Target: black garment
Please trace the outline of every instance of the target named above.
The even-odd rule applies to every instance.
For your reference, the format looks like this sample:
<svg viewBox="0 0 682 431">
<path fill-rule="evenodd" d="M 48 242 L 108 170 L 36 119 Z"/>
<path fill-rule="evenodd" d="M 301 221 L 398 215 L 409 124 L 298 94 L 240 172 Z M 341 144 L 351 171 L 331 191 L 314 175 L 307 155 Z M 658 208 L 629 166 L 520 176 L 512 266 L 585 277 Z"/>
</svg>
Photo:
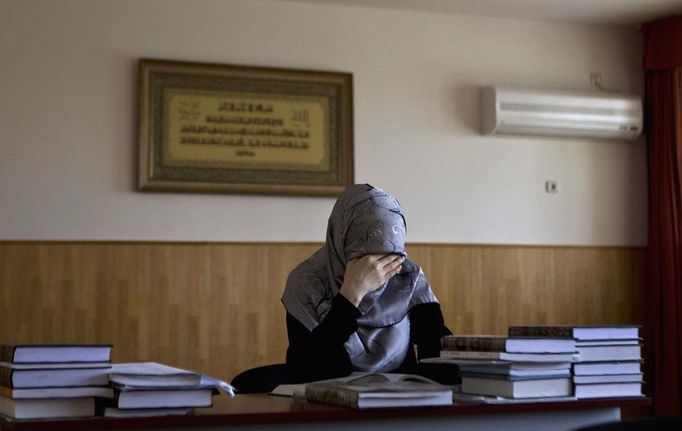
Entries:
<svg viewBox="0 0 682 431">
<path fill-rule="evenodd" d="M 345 340 L 358 329 L 357 319 L 361 316 L 361 312 L 340 293 L 333 299 L 331 308 L 324 321 L 310 331 L 288 312 L 286 317 L 289 343 L 287 354 L 287 362 L 292 382 L 304 382 L 346 376 L 353 371 L 349 355 L 344 347 Z M 401 366 L 390 372 L 422 374 L 417 359 L 438 356 L 440 351 L 440 337 L 452 333 L 445 325 L 439 303 L 425 303 L 413 307 L 408 314 L 410 321 L 410 344 L 417 347 L 417 356 L 413 348 L 409 349 L 406 357 Z"/>
</svg>

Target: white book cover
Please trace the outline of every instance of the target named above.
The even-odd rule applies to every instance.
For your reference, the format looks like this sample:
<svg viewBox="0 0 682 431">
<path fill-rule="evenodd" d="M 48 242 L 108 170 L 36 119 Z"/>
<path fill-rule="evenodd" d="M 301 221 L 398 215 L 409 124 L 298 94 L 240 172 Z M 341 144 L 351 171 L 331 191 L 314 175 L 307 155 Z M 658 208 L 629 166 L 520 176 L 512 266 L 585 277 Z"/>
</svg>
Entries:
<svg viewBox="0 0 682 431">
<path fill-rule="evenodd" d="M 643 373 L 638 373 L 636 374 L 616 374 L 594 375 L 576 375 L 573 377 L 574 383 L 579 384 L 602 383 L 629 383 L 636 382 L 643 383 Z"/>
<path fill-rule="evenodd" d="M 63 368 L 47 368 L 41 367 L 35 368 L 31 367 L 27 368 L 22 365 L 13 364 L 5 365 L 0 364 L 0 380 L 5 387 L 18 388 L 37 388 L 52 387 L 75 386 L 104 386 L 108 384 L 109 367 Z"/>
<path fill-rule="evenodd" d="M 109 362 L 112 345 L 77 344 L 67 345 L 50 344 L 34 345 L 27 344 L 13 345 L 6 345 L 0 344 L 0 359 L 7 362 L 24 363 L 54 363 L 77 362 Z"/>
<path fill-rule="evenodd" d="M 642 397 L 642 383 L 624 383 L 610 383 L 588 384 L 575 384 L 575 395 L 577 399 L 593 398 L 616 397 Z"/>
<path fill-rule="evenodd" d="M 182 389 L 160 388 L 158 389 L 152 389 L 130 390 L 117 391 L 116 398 L 116 407 L 123 409 L 154 408 L 200 407 L 210 407 L 212 404 L 213 389 Z"/>
<path fill-rule="evenodd" d="M 573 363 L 573 371 L 574 375 L 593 375 L 616 374 L 634 374 L 641 373 L 641 363 L 640 359 L 635 361 L 609 361 L 587 362 Z"/>
<path fill-rule="evenodd" d="M 632 345 L 618 345 L 584 346 L 578 347 L 578 352 L 579 362 L 588 361 L 610 361 L 637 360 L 641 359 L 641 345 L 637 344 Z"/>
<path fill-rule="evenodd" d="M 53 369 L 71 369 L 94 368 L 110 368 L 112 363 L 106 362 L 78 362 L 56 363 L 22 363 L 6 362 L 0 361 L 0 367 L 4 367 L 19 370 L 30 370 Z"/>
</svg>

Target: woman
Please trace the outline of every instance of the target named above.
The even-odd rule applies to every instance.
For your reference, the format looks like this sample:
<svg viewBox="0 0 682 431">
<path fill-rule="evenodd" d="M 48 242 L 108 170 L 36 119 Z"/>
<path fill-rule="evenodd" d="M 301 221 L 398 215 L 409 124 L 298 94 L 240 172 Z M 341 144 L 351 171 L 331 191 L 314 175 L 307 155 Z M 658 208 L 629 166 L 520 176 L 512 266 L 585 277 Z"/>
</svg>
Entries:
<svg viewBox="0 0 682 431">
<path fill-rule="evenodd" d="M 287 362 L 292 381 L 301 382 L 344 376 L 353 371 L 418 373 L 417 358 L 438 356 L 441 336 L 451 333 L 445 325 L 439 304 L 420 268 L 406 257 L 405 244 L 406 224 L 398 202 L 382 190 L 365 184 L 348 187 L 339 197 L 330 215 L 325 246 L 295 268 L 288 278 L 282 301 L 286 309 L 289 344 Z M 418 352 L 415 357 L 415 344 Z"/>
</svg>

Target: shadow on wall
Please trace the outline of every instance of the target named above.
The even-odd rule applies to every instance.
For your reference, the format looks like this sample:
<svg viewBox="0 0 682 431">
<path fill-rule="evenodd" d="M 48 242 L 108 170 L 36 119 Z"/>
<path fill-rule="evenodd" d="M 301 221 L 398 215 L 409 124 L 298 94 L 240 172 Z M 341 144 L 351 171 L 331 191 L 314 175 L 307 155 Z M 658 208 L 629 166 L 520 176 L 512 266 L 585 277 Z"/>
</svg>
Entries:
<svg viewBox="0 0 682 431">
<path fill-rule="evenodd" d="M 453 111 L 452 115 L 455 120 L 454 129 L 461 135 L 463 131 L 475 135 L 480 135 L 481 127 L 480 102 L 480 86 L 456 86 L 452 92 L 454 100 Z"/>
</svg>

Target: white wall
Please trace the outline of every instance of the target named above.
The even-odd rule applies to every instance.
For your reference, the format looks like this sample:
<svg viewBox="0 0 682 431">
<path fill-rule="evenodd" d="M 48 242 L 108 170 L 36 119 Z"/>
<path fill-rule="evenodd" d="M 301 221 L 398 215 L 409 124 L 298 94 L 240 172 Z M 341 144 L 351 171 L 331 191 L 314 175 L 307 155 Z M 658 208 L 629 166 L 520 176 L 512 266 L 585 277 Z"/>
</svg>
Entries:
<svg viewBox="0 0 682 431">
<path fill-rule="evenodd" d="M 59 0 L 1 0 L 0 15 L 0 239 L 19 240 L 322 241 L 333 198 L 148 193 L 136 192 L 136 61 L 142 57 L 208 62 L 348 71 L 354 73 L 355 168 L 357 182 L 370 182 L 398 196 L 408 217 L 408 241 L 415 242 L 578 245 L 646 245 L 646 151 L 644 145 L 552 139 L 487 137 L 479 134 L 478 87 L 491 84 L 588 89 L 590 72 L 601 72 L 604 85 L 642 94 L 640 34 L 632 30 L 574 25 L 257 0 Z M 560 192 L 554 196 L 543 192 L 545 179 L 558 179 Z"/>
</svg>

